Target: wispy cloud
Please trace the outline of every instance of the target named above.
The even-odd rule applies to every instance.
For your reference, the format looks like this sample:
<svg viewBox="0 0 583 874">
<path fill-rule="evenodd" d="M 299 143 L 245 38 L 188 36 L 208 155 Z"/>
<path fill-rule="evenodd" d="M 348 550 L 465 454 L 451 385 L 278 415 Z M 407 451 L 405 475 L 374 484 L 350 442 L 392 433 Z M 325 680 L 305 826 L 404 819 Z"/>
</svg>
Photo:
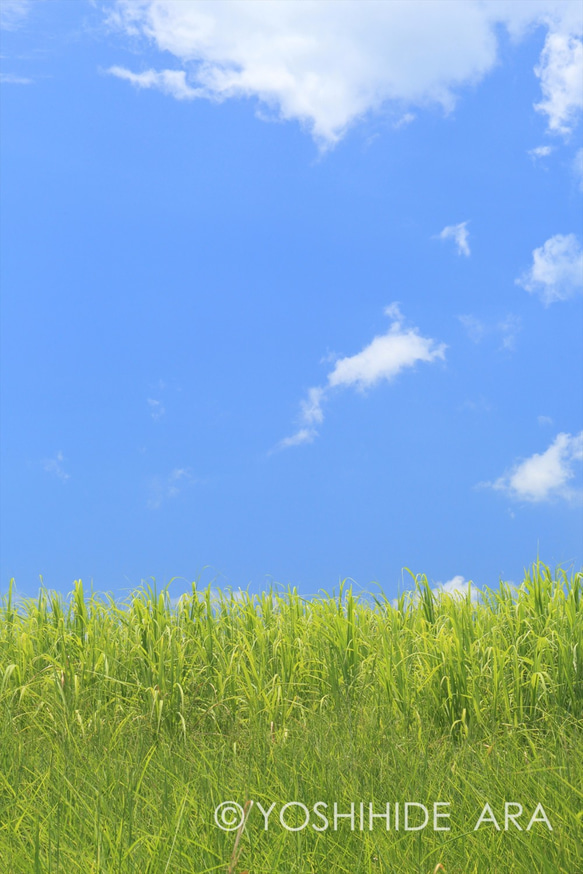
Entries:
<svg viewBox="0 0 583 874">
<path fill-rule="evenodd" d="M 135 73 L 125 68 L 118 66 L 112 66 L 106 72 L 112 75 L 130 82 L 134 86 L 140 89 L 155 89 L 180 100 L 190 100 L 206 95 L 202 89 L 191 87 L 186 80 L 186 72 L 178 70 L 168 70 L 156 71 L 151 69 L 140 73 Z"/>
<path fill-rule="evenodd" d="M 277 448 L 282 449 L 288 448 L 306 443 L 311 443 L 318 434 L 316 426 L 322 423 L 324 419 L 322 404 L 325 399 L 326 389 L 321 387 L 313 387 L 308 390 L 307 398 L 300 402 L 300 415 L 299 419 L 301 426 L 294 434 L 280 441 Z"/>
<path fill-rule="evenodd" d="M 492 325 L 473 315 L 469 314 L 461 315 L 457 317 L 464 328 L 471 341 L 478 344 L 488 335 L 498 335 L 501 339 L 501 349 L 508 351 L 512 351 L 515 349 L 517 336 L 521 329 L 522 325 L 520 317 L 509 312 L 502 320 Z"/>
<path fill-rule="evenodd" d="M 0 3 L 0 27 L 7 30 L 12 30 L 18 28 L 22 23 L 28 14 L 31 8 L 31 4 L 30 0 L 3 0 Z"/>
<path fill-rule="evenodd" d="M 489 330 L 484 321 L 471 314 L 458 315 L 458 319 L 466 331 L 467 334 L 471 341 L 479 344 Z"/>
<path fill-rule="evenodd" d="M 580 498 L 582 494 L 581 488 L 575 489 L 570 484 L 575 476 L 575 464 L 583 460 L 583 431 L 574 436 L 567 433 L 559 433 L 553 442 L 544 453 L 537 453 L 517 463 L 502 476 L 493 482 L 484 485 L 503 492 L 513 499 L 537 503 L 557 498 L 571 500 Z"/>
<path fill-rule="evenodd" d="M 393 125 L 393 129 L 400 129 L 408 126 L 415 120 L 416 116 L 414 113 L 408 112 L 400 117 Z"/>
<path fill-rule="evenodd" d="M 166 399 L 169 395 L 174 396 L 182 391 L 181 386 L 173 382 L 169 384 L 166 380 L 159 378 L 149 384 L 147 388 L 148 394 L 146 401 L 151 418 L 156 422 L 161 421 L 166 415 Z"/>
<path fill-rule="evenodd" d="M 63 481 L 69 480 L 70 475 L 65 472 L 63 464 L 64 460 L 63 452 L 59 451 L 53 458 L 43 460 L 42 465 L 45 472 L 55 476 Z"/>
<path fill-rule="evenodd" d="M 545 305 L 549 305 L 554 302 L 567 300 L 583 290 L 583 251 L 579 242 L 574 234 L 563 235 L 557 234 L 546 241 L 543 246 L 533 250 L 533 265 L 515 282 L 530 292 L 538 294 Z"/>
<path fill-rule="evenodd" d="M 324 386 L 310 388 L 305 399 L 300 402 L 299 428 L 294 434 L 281 440 L 276 448 L 282 449 L 313 441 L 318 434 L 317 426 L 324 421 L 323 405 L 332 391 L 341 388 L 354 387 L 360 391 L 373 387 L 382 381 L 391 381 L 403 370 L 421 362 L 430 363 L 445 357 L 446 345 L 420 335 L 417 328 L 405 328 L 398 304 L 394 303 L 384 311 L 392 320 L 387 333 L 376 337 L 358 354 L 337 359 Z"/>
<path fill-rule="evenodd" d="M 108 21 L 135 41 L 141 37 L 182 68 L 132 72 L 120 66 L 110 71 L 141 88 L 156 88 L 180 100 L 200 97 L 215 101 L 249 97 L 261 102 L 261 117 L 267 117 L 266 107 L 280 119 L 300 121 L 323 149 L 335 145 L 355 122 L 391 102 L 406 118 L 412 108 L 439 105 L 448 113 L 455 104 L 459 90 L 466 84 L 477 84 L 497 63 L 500 25 L 520 39 L 536 23 L 546 27 L 549 34 L 538 68 L 543 98 L 537 108 L 548 116 L 551 129 L 563 132 L 571 126 L 576 97 L 577 41 L 578 16 L 575 3 L 544 0 L 527 4 L 509 0 L 485 3 L 479 0 L 391 3 L 345 0 L 341 3 L 320 3 L 283 0 L 271 4 L 252 0 L 201 2 L 166 0 L 119 0 L 109 8 Z"/>
<path fill-rule="evenodd" d="M 501 335 L 501 348 L 508 351 L 514 351 L 516 344 L 516 339 L 522 328 L 522 321 L 520 317 L 514 314 L 508 314 L 503 320 L 498 323 L 496 327 Z"/>
<path fill-rule="evenodd" d="M 164 416 L 166 411 L 162 401 L 148 397 L 147 402 L 151 416 L 154 421 L 158 421 Z"/>
<path fill-rule="evenodd" d="M 578 183 L 579 190 L 583 192 L 583 148 L 580 148 L 576 153 L 573 162 L 573 171 Z"/>
<path fill-rule="evenodd" d="M 167 501 L 177 497 L 185 487 L 194 485 L 196 481 L 190 469 L 188 468 L 175 468 L 167 476 L 156 476 L 151 479 L 149 485 L 149 491 L 150 495 L 146 505 L 148 509 L 158 509 Z"/>
<path fill-rule="evenodd" d="M 456 225 L 446 226 L 437 236 L 438 239 L 445 240 L 453 240 L 456 246 L 459 255 L 470 256 L 469 237 L 469 233 L 467 229 L 468 221 L 465 221 Z"/>
<path fill-rule="evenodd" d="M 462 411 L 469 411 L 473 413 L 490 413 L 494 408 L 491 402 L 482 395 L 480 395 L 474 399 L 467 399 L 457 408 Z"/>
<path fill-rule="evenodd" d="M 550 155 L 553 151 L 553 147 L 548 145 L 536 147 L 526 153 L 534 160 L 541 159 Z"/>
<path fill-rule="evenodd" d="M 313 425 L 322 423 L 324 418 L 322 408 L 322 403 L 324 396 L 324 389 L 316 387 L 310 389 L 306 400 L 301 401 L 301 408 L 302 420 L 308 425 Z"/>
<path fill-rule="evenodd" d="M 302 427 L 290 436 L 282 439 L 277 445 L 276 449 L 284 449 L 301 445 L 307 443 L 313 442 L 318 433 L 317 429 L 310 427 Z"/>
<path fill-rule="evenodd" d="M 547 116 L 549 131 L 566 136 L 571 133 L 583 108 L 583 44 L 581 39 L 568 33 L 550 32 L 546 38 L 539 65 L 535 69 L 536 75 L 540 78 L 543 100 L 535 105 L 535 109 Z"/>
<path fill-rule="evenodd" d="M 5 84 L 26 85 L 33 84 L 33 79 L 9 73 L 0 73 L 0 83 Z"/>
</svg>

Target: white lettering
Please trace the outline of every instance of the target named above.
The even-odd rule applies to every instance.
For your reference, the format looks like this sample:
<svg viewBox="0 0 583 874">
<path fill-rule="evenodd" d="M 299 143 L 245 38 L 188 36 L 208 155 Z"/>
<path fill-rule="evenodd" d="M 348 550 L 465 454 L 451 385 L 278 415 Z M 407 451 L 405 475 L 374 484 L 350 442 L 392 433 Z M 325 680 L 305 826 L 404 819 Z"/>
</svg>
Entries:
<svg viewBox="0 0 583 874">
<path fill-rule="evenodd" d="M 342 818 L 346 818 L 350 819 L 351 825 L 351 831 L 354 831 L 355 824 L 354 826 L 355 806 L 353 801 L 350 806 L 352 812 L 343 814 L 338 813 L 338 806 L 336 802 L 334 802 L 334 830 L 337 831 L 337 826 L 338 820 Z"/>
<path fill-rule="evenodd" d="M 492 822 L 495 826 L 497 830 L 500 830 L 500 827 L 489 804 L 486 803 L 478 820 L 473 830 L 477 830 L 483 822 Z"/>
<path fill-rule="evenodd" d="M 516 821 L 517 817 L 521 816 L 523 811 L 522 805 L 518 803 L 514 802 L 505 802 L 505 830 L 508 830 L 509 821 L 512 821 L 514 825 L 519 829 L 517 830 L 522 830 L 522 827 Z M 510 813 L 510 808 L 513 807 L 518 808 L 518 812 L 514 813 Z"/>
<path fill-rule="evenodd" d="M 534 822 L 545 822 L 549 830 L 553 831 L 552 826 L 547 816 L 541 803 L 539 803 L 536 808 L 526 830 L 530 830 Z M 540 816 L 538 815 L 540 811 Z"/>
<path fill-rule="evenodd" d="M 313 812 L 324 822 L 324 826 L 318 826 L 312 823 L 312 828 L 317 831 L 321 832 L 327 830 L 329 826 L 329 822 L 326 816 L 322 813 L 320 813 L 319 808 L 322 807 L 327 811 L 327 803 L 319 801 L 315 804 L 313 808 Z"/>
<path fill-rule="evenodd" d="M 425 828 L 427 824 L 429 816 L 427 808 L 422 804 L 415 802 L 406 802 L 405 804 L 404 827 L 406 831 L 410 831 L 421 830 Z M 409 810 L 412 808 L 418 808 L 424 811 L 424 820 L 421 825 L 413 826 L 409 826 Z"/>
<path fill-rule="evenodd" d="M 289 831 L 294 832 L 300 831 L 306 827 L 310 819 L 310 812 L 306 805 L 300 802 L 291 801 L 283 805 L 280 812 L 280 819 L 281 825 Z M 284 811 L 293 806 L 301 808 L 304 812 L 306 817 L 304 821 L 301 825 L 292 827 L 292 826 L 287 825 L 284 819 Z"/>
<path fill-rule="evenodd" d="M 255 802 L 256 806 L 258 807 L 262 814 L 264 818 L 264 830 L 267 831 L 268 829 L 268 820 L 271 813 L 276 805 L 276 802 L 273 802 L 266 812 L 260 802 Z"/>
<path fill-rule="evenodd" d="M 439 812 L 438 809 L 440 807 L 448 807 L 452 804 L 449 802 L 434 802 L 434 808 L 433 827 L 434 831 L 447 831 L 451 830 L 449 825 L 447 826 L 442 826 L 438 825 L 438 818 L 448 818 L 452 815 L 448 812 Z"/>
<path fill-rule="evenodd" d="M 373 813 L 374 808 L 373 803 L 369 803 L 369 830 L 372 831 L 373 827 L 373 820 L 376 818 L 384 818 L 386 822 L 386 830 L 390 830 L 390 803 L 386 802 L 386 813 Z"/>
</svg>

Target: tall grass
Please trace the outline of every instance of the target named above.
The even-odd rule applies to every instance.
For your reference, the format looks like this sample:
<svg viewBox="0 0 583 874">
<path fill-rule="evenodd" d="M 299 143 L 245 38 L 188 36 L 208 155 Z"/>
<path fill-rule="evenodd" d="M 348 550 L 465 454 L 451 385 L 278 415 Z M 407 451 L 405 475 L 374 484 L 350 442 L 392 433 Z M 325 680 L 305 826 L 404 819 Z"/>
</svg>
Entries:
<svg viewBox="0 0 583 874">
<path fill-rule="evenodd" d="M 551 836 L 468 832 L 464 838 L 424 832 L 407 838 L 393 832 L 366 834 L 264 833 L 248 824 L 241 840 L 241 867 L 254 872 L 427 872 L 442 862 L 447 872 L 583 872 L 579 848 L 583 744 L 583 574 L 554 573 L 537 562 L 517 590 L 503 584 L 484 593 L 480 602 L 433 593 L 425 577 L 416 577 L 414 595 L 401 597 L 396 606 L 384 597 L 359 597 L 345 584 L 338 593 L 305 601 L 295 590 L 237 595 L 193 588 L 173 607 L 167 593 L 145 585 L 123 603 L 85 593 L 79 580 L 68 598 L 41 589 L 37 598 L 15 602 L 11 585 L 0 606 L 0 854 L 3 872 L 102 872 L 227 871 L 234 838 L 214 826 L 213 808 L 224 799 L 373 800 L 400 790 L 416 801 L 423 795 L 448 796 L 469 824 L 480 799 L 545 796 L 559 824 Z"/>
</svg>

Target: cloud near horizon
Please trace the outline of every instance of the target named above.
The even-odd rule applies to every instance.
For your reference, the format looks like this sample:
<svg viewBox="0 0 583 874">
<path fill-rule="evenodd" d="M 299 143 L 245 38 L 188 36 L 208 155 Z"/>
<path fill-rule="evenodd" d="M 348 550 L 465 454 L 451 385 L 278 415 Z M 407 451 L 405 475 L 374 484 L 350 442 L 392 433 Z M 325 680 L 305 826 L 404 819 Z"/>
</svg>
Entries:
<svg viewBox="0 0 583 874">
<path fill-rule="evenodd" d="M 495 481 L 484 485 L 506 493 L 510 498 L 536 503 L 547 501 L 557 497 L 567 500 L 581 499 L 583 492 L 568 485 L 575 476 L 575 463 L 583 461 L 583 430 L 578 434 L 573 436 L 567 433 L 560 432 L 545 452 L 535 454 L 516 464 L 506 473 Z"/>
<path fill-rule="evenodd" d="M 431 590 L 433 594 L 437 597 L 444 595 L 450 596 L 454 598 L 467 598 L 469 593 L 471 603 L 478 603 L 482 596 L 480 589 L 462 575 L 457 575 L 444 583 L 437 583 Z M 417 589 L 405 591 L 405 603 L 418 603 L 420 596 Z M 399 599 L 396 598 L 392 600 L 393 607 L 398 608 Z"/>
<path fill-rule="evenodd" d="M 405 368 L 412 367 L 419 361 L 428 363 L 445 358 L 446 345 L 420 335 L 417 328 L 404 328 L 402 315 L 396 302 L 385 308 L 385 313 L 393 320 L 385 334 L 376 337 L 357 354 L 338 359 L 328 376 L 326 386 L 309 388 L 306 400 L 302 400 L 298 431 L 283 439 L 275 448 L 282 449 L 310 442 L 319 434 L 315 426 L 325 421 L 322 406 L 331 391 L 338 388 L 353 387 L 363 391 L 383 381 L 391 381 Z"/>
<path fill-rule="evenodd" d="M 505 0 L 452 2 L 448 0 L 363 3 L 353 0 L 337 3 L 285 0 L 275 3 L 241 0 L 235 4 L 218 0 L 118 0 L 109 12 L 108 23 L 125 33 L 137 47 L 144 40 L 175 59 L 181 68 L 133 72 L 117 64 L 108 71 L 140 88 L 156 88 L 178 99 L 204 98 L 217 101 L 233 98 L 254 98 L 273 109 L 275 118 L 298 121 L 305 126 L 322 149 L 333 147 L 359 118 L 387 107 L 401 119 L 409 117 L 408 108 L 434 106 L 451 112 L 461 88 L 479 83 L 498 61 L 498 28 L 503 25 L 515 41 L 536 26 L 547 27 L 547 38 L 536 71 L 541 83 L 542 99 L 535 108 L 546 115 L 550 132 L 568 135 L 580 109 L 577 75 L 581 65 L 581 27 L 578 0 L 526 0 L 522 4 Z"/>
<path fill-rule="evenodd" d="M 455 597 L 462 597 L 467 598 L 470 594 L 470 600 L 474 603 L 478 602 L 480 598 L 480 591 L 472 582 L 467 580 L 461 575 L 457 575 L 443 584 L 439 583 L 432 591 L 437 595 L 443 594 Z"/>
</svg>

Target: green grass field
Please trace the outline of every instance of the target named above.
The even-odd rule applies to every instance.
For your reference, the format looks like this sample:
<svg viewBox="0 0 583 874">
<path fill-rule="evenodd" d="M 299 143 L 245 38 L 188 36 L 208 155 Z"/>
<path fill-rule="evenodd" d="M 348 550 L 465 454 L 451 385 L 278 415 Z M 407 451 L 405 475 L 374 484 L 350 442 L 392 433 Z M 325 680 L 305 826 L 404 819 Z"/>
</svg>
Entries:
<svg viewBox="0 0 583 874">
<path fill-rule="evenodd" d="M 337 594 L 305 601 L 295 591 L 238 597 L 195 588 L 172 608 L 168 596 L 144 587 L 123 604 L 85 594 L 79 581 L 68 600 L 43 590 L 37 599 L 14 602 L 11 589 L 3 598 L 0 616 L 0 871 L 6 874 L 221 872 L 232 874 L 361 874 L 583 874 L 583 574 L 555 573 L 537 563 L 517 591 L 503 585 L 485 593 L 481 602 L 433 594 L 424 578 L 417 578 L 415 597 L 401 598 L 396 607 L 382 598 L 357 597 L 347 585 Z M 237 802 L 247 815 L 242 829 L 235 814 L 214 812 L 225 801 Z"/>
</svg>

